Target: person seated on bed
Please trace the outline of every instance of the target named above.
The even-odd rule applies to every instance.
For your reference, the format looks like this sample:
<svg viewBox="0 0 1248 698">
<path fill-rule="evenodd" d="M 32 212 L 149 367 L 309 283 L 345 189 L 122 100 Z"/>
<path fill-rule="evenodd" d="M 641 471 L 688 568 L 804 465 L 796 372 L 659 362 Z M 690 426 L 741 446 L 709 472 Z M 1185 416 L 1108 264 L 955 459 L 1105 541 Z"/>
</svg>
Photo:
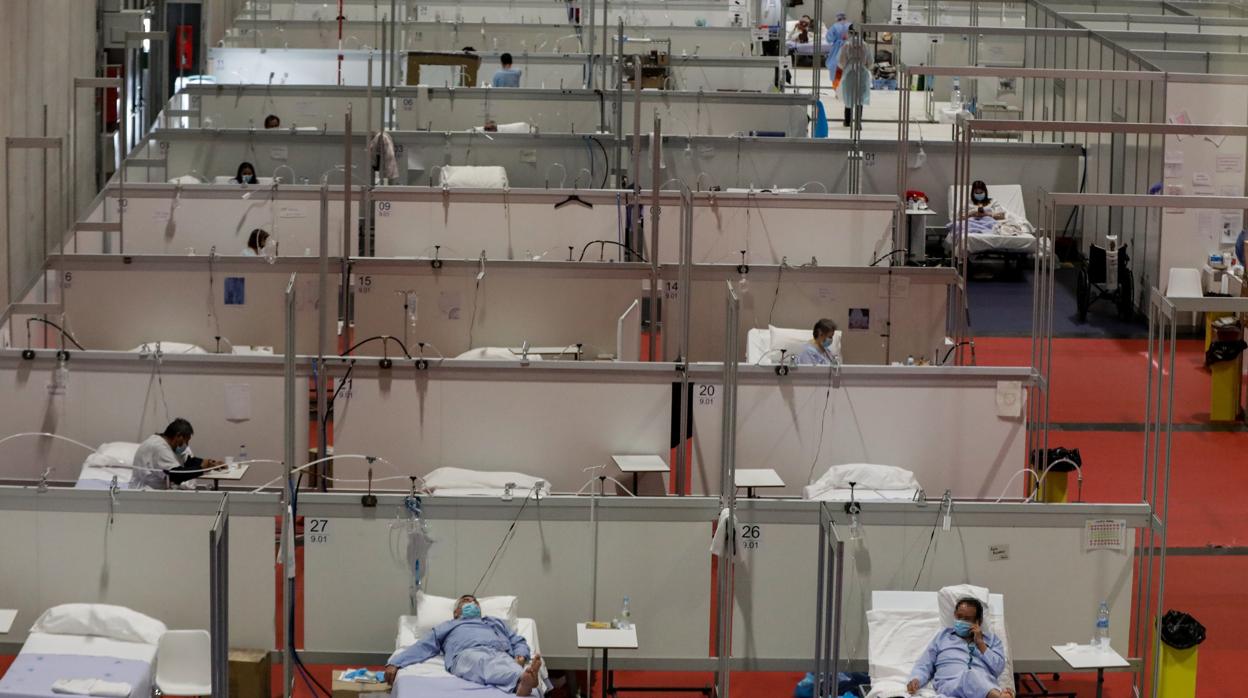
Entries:
<svg viewBox="0 0 1248 698">
<path fill-rule="evenodd" d="M 955 605 L 955 626 L 943 629 L 932 640 L 912 670 L 906 689 L 911 694 L 915 694 L 930 681 L 934 690 L 945 698 L 1012 698 L 1014 692 L 1000 689 L 998 685 L 1000 675 L 1006 664 L 1003 645 L 998 637 L 982 630 L 984 611 L 982 603 L 974 598 L 963 598 Z"/>
<path fill-rule="evenodd" d="M 787 41 L 792 44 L 810 44 L 812 41 L 812 33 L 813 19 L 808 15 L 802 15 L 788 35 Z"/>
<path fill-rule="evenodd" d="M 189 420 L 178 418 L 172 421 L 162 433 L 152 435 L 140 445 L 135 454 L 132 464 L 135 469 L 131 477 L 131 487 L 136 488 L 166 489 L 169 482 L 178 484 L 197 477 L 202 471 L 222 466 L 221 461 L 195 458 L 188 447 L 194 432 Z"/>
<path fill-rule="evenodd" d="M 971 218 L 991 218 L 997 220 L 1003 220 L 1006 216 L 1004 209 L 990 198 L 986 184 L 981 179 L 972 183 L 970 197 L 971 205 L 967 212 L 966 217 Z"/>
<path fill-rule="evenodd" d="M 800 365 L 830 365 L 833 360 L 833 341 L 837 326 L 834 321 L 825 318 L 817 321 L 812 331 L 813 337 L 796 356 L 796 363 Z"/>
<path fill-rule="evenodd" d="M 452 619 L 436 626 L 427 637 L 413 645 L 395 652 L 389 659 L 385 668 L 386 682 L 393 684 L 400 668 L 420 663 L 442 654 L 448 672 L 467 681 L 512 692 L 519 696 L 532 696 L 538 685 L 542 660 L 539 654 L 529 661 L 530 650 L 524 638 L 510 629 L 503 619 L 482 616 L 481 607 L 475 596 L 466 593 L 457 600 Z"/>
</svg>

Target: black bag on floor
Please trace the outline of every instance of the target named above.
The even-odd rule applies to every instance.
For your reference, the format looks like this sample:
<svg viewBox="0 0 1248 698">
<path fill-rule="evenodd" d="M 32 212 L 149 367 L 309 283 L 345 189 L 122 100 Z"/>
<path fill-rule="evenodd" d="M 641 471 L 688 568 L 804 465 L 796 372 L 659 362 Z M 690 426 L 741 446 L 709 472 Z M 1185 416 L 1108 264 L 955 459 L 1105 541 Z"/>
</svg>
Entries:
<svg viewBox="0 0 1248 698">
<path fill-rule="evenodd" d="M 1189 649 L 1202 643 L 1206 637 L 1206 628 L 1188 613 L 1170 609 L 1163 617 L 1161 624 L 1161 638 L 1167 645 L 1176 649 Z"/>
</svg>

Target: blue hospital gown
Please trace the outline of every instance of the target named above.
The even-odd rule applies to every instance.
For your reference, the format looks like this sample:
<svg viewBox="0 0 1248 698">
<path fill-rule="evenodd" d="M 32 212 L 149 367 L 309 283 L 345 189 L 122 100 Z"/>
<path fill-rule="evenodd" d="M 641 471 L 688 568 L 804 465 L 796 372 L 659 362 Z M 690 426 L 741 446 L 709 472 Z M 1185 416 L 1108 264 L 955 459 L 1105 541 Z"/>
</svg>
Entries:
<svg viewBox="0 0 1248 698">
<path fill-rule="evenodd" d="M 808 342 L 804 347 L 802 351 L 796 355 L 796 363 L 799 365 L 819 365 L 828 366 L 831 362 L 828 355 L 824 353 L 821 349 L 812 343 Z"/>
<path fill-rule="evenodd" d="M 983 698 L 991 691 L 999 688 L 998 681 L 1006 663 L 1003 646 L 999 638 L 989 633 L 982 634 L 988 652 L 982 653 L 975 646 L 953 632 L 952 628 L 945 628 L 929 644 L 924 653 L 916 663 L 910 675 L 910 679 L 918 679 L 921 685 L 925 685 L 930 681 L 934 690 L 939 694 L 948 698 Z"/>
<path fill-rule="evenodd" d="M 524 670 L 516 661 L 514 657 L 530 657 L 530 649 L 525 639 L 508 628 L 504 621 L 491 616 L 473 619 L 454 619 L 436 626 L 428 636 L 415 644 L 394 653 L 386 663 L 400 668 L 420 663 L 442 654 L 448 672 L 464 680 L 513 692 Z"/>
</svg>

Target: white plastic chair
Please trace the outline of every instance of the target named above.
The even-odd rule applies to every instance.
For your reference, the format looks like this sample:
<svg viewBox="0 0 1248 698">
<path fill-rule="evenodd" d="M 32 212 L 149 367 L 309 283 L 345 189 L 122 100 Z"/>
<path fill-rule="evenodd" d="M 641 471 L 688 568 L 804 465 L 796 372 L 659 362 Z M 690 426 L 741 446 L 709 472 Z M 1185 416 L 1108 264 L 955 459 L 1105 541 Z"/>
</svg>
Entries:
<svg viewBox="0 0 1248 698">
<path fill-rule="evenodd" d="M 169 630 L 161 636 L 158 644 L 157 655 L 156 686 L 162 694 L 178 696 L 208 696 L 212 695 L 211 643 L 210 634 L 204 630 Z"/>
</svg>

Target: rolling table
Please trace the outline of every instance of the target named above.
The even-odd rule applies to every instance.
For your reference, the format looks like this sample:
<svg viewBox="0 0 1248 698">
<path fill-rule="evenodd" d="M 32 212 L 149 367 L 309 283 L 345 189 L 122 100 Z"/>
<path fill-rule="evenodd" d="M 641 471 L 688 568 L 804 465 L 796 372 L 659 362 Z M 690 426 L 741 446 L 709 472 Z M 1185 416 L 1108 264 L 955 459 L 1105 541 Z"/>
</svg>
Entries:
<svg viewBox="0 0 1248 698">
<path fill-rule="evenodd" d="M 576 627 L 577 635 L 577 646 L 582 649 L 601 650 L 603 659 L 602 664 L 603 677 L 602 686 L 602 697 L 606 698 L 614 692 L 608 661 L 608 654 L 610 649 L 638 649 L 638 643 L 635 625 L 625 629 L 618 629 L 612 628 L 604 629 L 588 628 L 585 623 L 578 623 Z"/>
<path fill-rule="evenodd" d="M 619 470 L 624 473 L 631 473 L 633 478 L 633 494 L 638 494 L 639 474 L 654 472 L 661 473 L 666 473 L 670 471 L 669 467 L 661 457 L 653 455 L 613 455 L 612 458 Z"/>
<path fill-rule="evenodd" d="M 1097 671 L 1096 698 L 1102 698 L 1103 693 L 1104 673 L 1106 669 L 1125 668 L 1129 667 L 1130 663 L 1110 647 L 1094 647 L 1090 645 L 1055 645 L 1051 648 L 1073 671 L 1088 671 L 1093 670 Z"/>
<path fill-rule="evenodd" d="M 212 472 L 203 474 L 201 477 L 212 481 L 213 490 L 219 490 L 219 484 L 221 480 L 237 482 L 242 479 L 251 466 L 250 462 L 245 464 L 231 464 Z"/>
<path fill-rule="evenodd" d="M 11 609 L 0 609 L 0 634 L 7 634 L 9 633 L 17 615 L 18 611 Z"/>
<path fill-rule="evenodd" d="M 787 486 L 774 469 L 737 469 L 734 474 L 734 485 L 738 488 L 745 487 L 747 491 L 747 498 L 755 498 L 755 489 L 762 488 L 782 488 Z"/>
</svg>

